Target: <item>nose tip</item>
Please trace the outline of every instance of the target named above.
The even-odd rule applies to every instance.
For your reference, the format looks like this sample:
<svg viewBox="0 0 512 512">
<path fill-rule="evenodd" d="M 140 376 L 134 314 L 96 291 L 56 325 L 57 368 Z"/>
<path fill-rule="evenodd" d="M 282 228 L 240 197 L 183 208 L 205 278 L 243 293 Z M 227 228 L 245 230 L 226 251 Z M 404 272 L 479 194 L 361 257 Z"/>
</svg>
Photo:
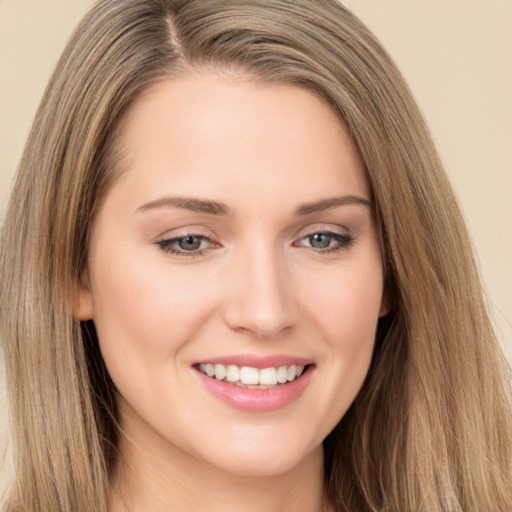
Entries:
<svg viewBox="0 0 512 512">
<path fill-rule="evenodd" d="M 233 330 L 246 333 L 258 339 L 269 339 L 278 337 L 295 326 L 298 320 L 298 310 L 295 301 L 291 281 L 284 271 L 275 263 L 266 258 L 256 261 L 251 265 L 244 265 L 239 275 L 231 276 L 234 280 L 233 292 L 227 299 L 224 311 L 225 322 Z"/>
<path fill-rule="evenodd" d="M 246 302 L 238 308 L 237 314 L 232 314 L 228 320 L 228 324 L 234 330 L 247 333 L 254 337 L 261 339 L 269 339 L 277 337 L 282 333 L 291 329 L 294 324 L 289 311 L 283 305 L 279 304 L 275 301 L 258 301 L 252 296 L 250 305 Z M 247 293 L 251 293 L 250 288 Z"/>
</svg>

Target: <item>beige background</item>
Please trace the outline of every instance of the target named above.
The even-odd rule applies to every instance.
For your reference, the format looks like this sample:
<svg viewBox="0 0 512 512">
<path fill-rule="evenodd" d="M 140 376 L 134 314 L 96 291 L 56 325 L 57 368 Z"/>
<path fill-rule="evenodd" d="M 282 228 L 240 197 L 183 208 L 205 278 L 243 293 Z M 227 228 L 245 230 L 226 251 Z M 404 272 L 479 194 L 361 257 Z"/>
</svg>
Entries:
<svg viewBox="0 0 512 512">
<path fill-rule="evenodd" d="M 512 25 L 512 0 L 347 0 L 346 4 L 372 28 L 394 57 L 408 80 L 424 111 L 458 194 L 475 242 L 500 338 L 508 356 L 512 360 Z M 0 217 L 4 211 L 10 183 L 35 110 L 51 71 L 71 31 L 85 11 L 93 2 L 89 0 L 0 0 Z M 5 418 L 0 405 L 0 427 Z"/>
</svg>

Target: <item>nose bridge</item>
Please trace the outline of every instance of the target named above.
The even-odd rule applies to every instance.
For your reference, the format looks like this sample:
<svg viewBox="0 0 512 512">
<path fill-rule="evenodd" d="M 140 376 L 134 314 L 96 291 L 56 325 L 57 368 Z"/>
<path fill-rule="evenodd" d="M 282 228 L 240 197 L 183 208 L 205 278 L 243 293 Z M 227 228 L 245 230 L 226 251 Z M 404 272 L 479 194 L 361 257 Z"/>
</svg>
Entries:
<svg viewBox="0 0 512 512">
<path fill-rule="evenodd" d="M 225 311 L 226 321 L 232 329 L 245 331 L 259 338 L 268 338 L 277 336 L 283 331 L 292 327 L 296 324 L 298 316 L 290 277 L 284 256 L 275 247 L 259 243 L 253 243 L 245 251 L 241 251 L 237 256 L 233 275 L 230 279 L 233 284 L 233 293 L 229 294 Z"/>
</svg>

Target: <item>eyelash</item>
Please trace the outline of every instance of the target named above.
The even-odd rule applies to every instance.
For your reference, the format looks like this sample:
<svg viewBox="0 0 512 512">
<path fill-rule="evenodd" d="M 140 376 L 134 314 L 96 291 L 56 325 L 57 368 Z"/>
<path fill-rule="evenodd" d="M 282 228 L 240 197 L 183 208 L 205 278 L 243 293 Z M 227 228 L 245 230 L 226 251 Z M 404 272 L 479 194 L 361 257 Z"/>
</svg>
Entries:
<svg viewBox="0 0 512 512">
<path fill-rule="evenodd" d="M 309 239 L 311 244 L 311 239 L 316 236 L 323 235 L 335 240 L 338 244 L 334 247 L 331 247 L 323 249 L 317 249 L 317 252 L 324 254 L 335 253 L 349 248 L 353 244 L 355 240 L 353 236 L 348 234 L 343 234 L 331 231 L 316 231 L 309 234 L 300 239 L 301 241 Z M 309 247 L 316 249 L 310 245 L 306 247 Z M 300 247 L 303 245 L 297 245 Z"/>
<path fill-rule="evenodd" d="M 202 256 L 207 251 L 212 247 L 189 251 L 174 248 L 178 243 L 188 238 L 198 238 L 201 244 L 205 242 L 214 246 L 219 245 L 209 237 L 201 234 L 190 233 L 183 236 L 158 241 L 157 245 L 166 253 L 174 255 L 178 257 L 187 258 L 193 258 Z M 305 246 L 296 242 L 292 245 L 295 247 L 308 247 L 321 254 L 335 253 L 349 248 L 354 242 L 354 237 L 348 234 L 343 234 L 331 231 L 316 231 L 302 237 L 299 242 L 309 239 L 310 243 L 313 237 L 323 235 L 329 237 L 339 243 L 334 247 L 330 247 L 322 249 L 315 248 L 310 245 Z"/>
<path fill-rule="evenodd" d="M 184 240 L 188 238 L 194 238 L 199 239 L 200 242 L 206 242 L 210 244 L 217 245 L 211 238 L 200 234 L 190 233 L 183 236 L 162 240 L 157 242 L 157 244 L 165 253 L 172 254 L 179 257 L 187 258 L 191 258 L 198 257 L 204 254 L 209 248 L 191 251 L 186 251 L 182 249 L 176 249 L 175 245 Z"/>
</svg>

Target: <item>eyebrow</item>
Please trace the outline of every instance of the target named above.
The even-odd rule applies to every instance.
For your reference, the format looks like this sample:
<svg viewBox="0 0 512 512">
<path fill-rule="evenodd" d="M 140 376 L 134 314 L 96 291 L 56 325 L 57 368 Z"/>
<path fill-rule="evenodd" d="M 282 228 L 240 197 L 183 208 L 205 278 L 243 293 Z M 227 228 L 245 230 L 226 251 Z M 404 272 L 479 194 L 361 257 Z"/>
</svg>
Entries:
<svg viewBox="0 0 512 512">
<path fill-rule="evenodd" d="M 374 207 L 374 203 L 360 196 L 352 195 L 342 196 L 329 198 L 316 202 L 303 204 L 297 209 L 296 213 L 302 216 L 324 211 L 347 205 L 360 205 L 372 208 Z"/>
<path fill-rule="evenodd" d="M 187 197 L 164 197 L 159 199 L 149 202 L 137 208 L 136 212 L 144 212 L 149 210 L 167 207 L 175 207 L 192 211 L 198 213 L 225 216 L 230 215 L 230 210 L 224 203 L 203 199 L 199 199 Z M 336 208 L 342 206 L 355 204 L 373 208 L 373 203 L 363 197 L 352 195 L 334 197 L 325 199 L 315 202 L 302 204 L 296 211 L 296 215 L 303 216 Z"/>
<path fill-rule="evenodd" d="M 228 215 L 229 209 L 226 205 L 220 202 L 186 197 L 163 197 L 140 206 L 137 210 L 143 212 L 148 210 L 166 207 L 177 207 L 195 212 L 216 215 Z"/>
</svg>

